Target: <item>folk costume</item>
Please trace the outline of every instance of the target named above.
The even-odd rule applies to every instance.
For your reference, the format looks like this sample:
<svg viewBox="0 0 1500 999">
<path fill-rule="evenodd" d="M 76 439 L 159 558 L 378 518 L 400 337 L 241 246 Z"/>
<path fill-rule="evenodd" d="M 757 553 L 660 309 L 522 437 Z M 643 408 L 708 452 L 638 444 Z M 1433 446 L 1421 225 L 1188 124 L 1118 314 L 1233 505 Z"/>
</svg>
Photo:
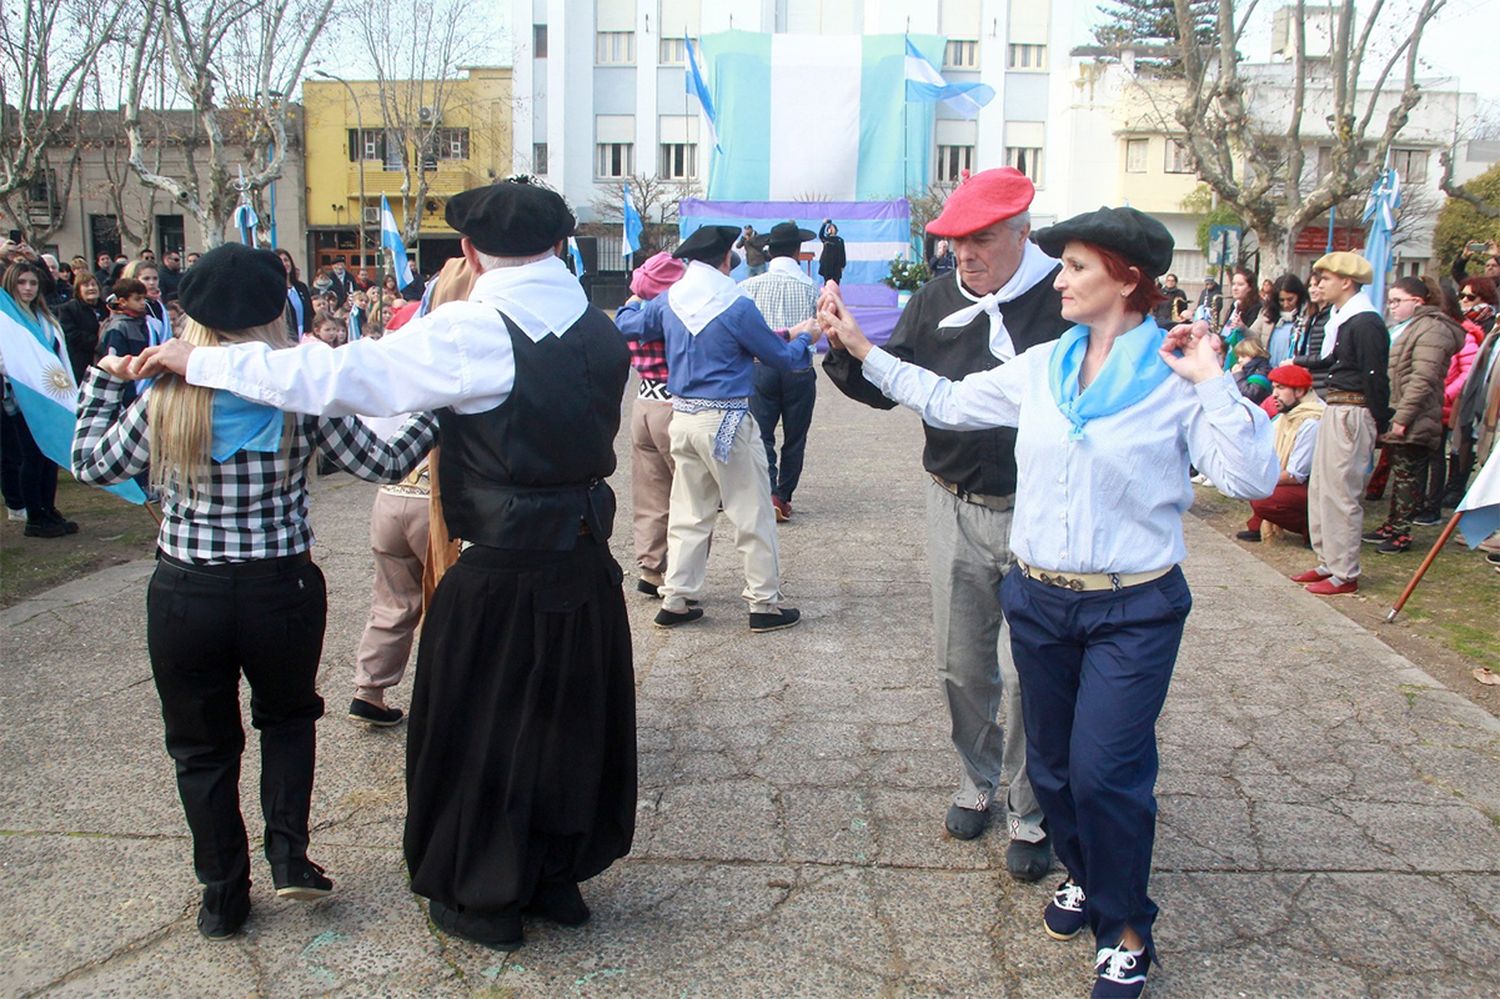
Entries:
<svg viewBox="0 0 1500 999">
<path fill-rule="evenodd" d="M 629 302 L 616 313 L 620 331 L 633 340 L 665 340 L 674 413 L 671 425 L 671 451 L 675 466 L 669 515 L 667 569 L 657 624 L 667 628 L 701 618 L 702 610 L 687 603 L 703 594 L 709 543 L 720 504 L 736 529 L 736 546 L 745 556 L 745 600 L 749 606 L 751 630 L 768 631 L 796 624 L 797 611 L 781 607 L 779 555 L 766 459 L 749 403 L 755 360 L 780 370 L 803 370 L 812 364 L 811 338 L 803 333 L 786 342 L 777 336 L 732 279 L 717 266 L 728 255 L 738 230 L 725 226 L 706 226 L 694 233 L 673 254 L 687 261 L 686 274 L 664 294 L 647 302 Z"/>
<path fill-rule="evenodd" d="M 162 489 L 158 563 L 147 592 L 147 643 L 180 795 L 193 838 L 194 868 L 204 888 L 197 926 L 214 939 L 237 933 L 250 908 L 249 851 L 237 793 L 244 740 L 240 719 L 239 676 L 251 685 L 251 723 L 261 732 L 261 801 L 265 819 L 264 849 L 279 896 L 307 899 L 328 893 L 333 884 L 307 856 L 315 751 L 315 724 L 324 706 L 315 686 L 327 612 L 323 574 L 309 557 L 314 535 L 308 523 L 307 465 L 317 456 L 371 481 L 396 481 L 409 474 L 432 446 L 438 429 L 431 415 L 413 416 L 385 443 L 352 417 L 289 416 L 222 391 L 213 393 L 211 458 L 206 481 L 194 490 L 170 473 Z M 206 253 L 182 279 L 179 298 L 187 315 L 210 330 L 237 330 L 268 324 L 282 315 L 284 278 L 280 260 L 272 252 L 227 244 Z M 126 403 L 125 384 L 95 367 L 83 387 L 71 467 L 81 482 L 108 486 L 142 474 L 150 459 L 149 395 Z"/>
<path fill-rule="evenodd" d="M 289 362 L 255 347 L 192 353 L 188 380 L 225 387 L 299 411 L 394 413 L 436 408 L 443 442 L 437 473 L 446 528 L 466 550 L 437 585 L 421 636 L 408 735 L 405 853 L 413 890 L 427 898 L 437 927 L 498 948 L 519 946 L 525 908 L 566 924 L 589 918 L 577 886 L 628 852 L 634 832 L 636 769 L 632 659 L 619 567 L 608 551 L 616 504 L 606 478 L 615 470 L 614 442 L 630 360 L 618 330 L 588 300 L 561 260 L 547 252 L 573 232 L 574 218 L 555 192 L 507 181 L 454 196 L 447 204 L 447 220 L 483 255 L 536 260 L 484 271 L 465 300 L 450 302 L 379 340 L 364 339 L 334 351 L 303 351 Z"/>
<path fill-rule="evenodd" d="M 1010 839 L 1007 863 L 1012 875 L 1028 881 L 1042 877 L 1052 864 L 1041 810 L 1027 778 L 1021 696 L 998 596 L 999 581 L 1014 560 L 1009 545 L 1016 482 L 1015 431 L 1009 427 L 957 430 L 924 422 L 923 466 L 930 478 L 926 499 L 927 534 L 937 666 L 948 704 L 952 741 L 960 762 L 959 786 L 950 803 L 946 824 L 951 834 L 970 839 L 982 831 L 991 799 L 1004 795 Z M 952 379 L 996 368 L 1037 344 L 1053 341 L 1071 324 L 1060 318 L 1061 300 L 1052 285 L 1059 264 L 1028 242 L 1016 273 L 992 295 L 975 296 L 955 273 L 929 282 L 912 296 L 884 352 Z M 1028 210 L 1035 190 L 1030 181 L 1014 168 L 1000 168 L 973 175 L 956 190 L 929 231 L 945 236 L 967 235 Z M 861 365 L 846 350 L 832 349 L 823 362 L 824 371 L 845 395 L 877 409 L 891 409 L 896 405 L 861 375 Z"/>
<path fill-rule="evenodd" d="M 1307 394 L 1291 409 L 1280 413 L 1272 422 L 1274 448 L 1282 474 L 1275 489 L 1268 498 L 1250 500 L 1252 515 L 1247 522 L 1247 540 L 1259 540 L 1266 536 L 1266 523 L 1306 537 L 1309 533 L 1308 522 L 1307 482 L 1312 468 L 1319 423 L 1325 411 L 1325 405 L 1312 389 L 1313 381 L 1310 371 L 1298 365 L 1288 363 L 1271 370 L 1269 377 L 1272 384 L 1305 390 Z"/>
</svg>

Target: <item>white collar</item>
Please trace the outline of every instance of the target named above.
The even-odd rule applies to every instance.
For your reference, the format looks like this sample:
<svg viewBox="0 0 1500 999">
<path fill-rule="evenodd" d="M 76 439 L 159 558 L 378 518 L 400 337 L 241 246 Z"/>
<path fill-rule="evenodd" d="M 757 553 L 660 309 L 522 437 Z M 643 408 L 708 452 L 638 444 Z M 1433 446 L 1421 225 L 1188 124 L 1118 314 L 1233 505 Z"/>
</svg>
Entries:
<svg viewBox="0 0 1500 999">
<path fill-rule="evenodd" d="M 1324 338 L 1320 353 L 1320 358 L 1327 358 L 1332 354 L 1336 346 L 1338 332 L 1341 326 L 1352 317 L 1366 312 L 1379 315 L 1368 295 L 1362 289 L 1341 306 L 1331 307 L 1329 320 L 1325 328 Z"/>
<path fill-rule="evenodd" d="M 739 285 L 716 268 L 700 261 L 690 261 L 682 278 L 671 286 L 667 293 L 667 304 L 694 337 L 743 295 Z"/>
<path fill-rule="evenodd" d="M 1015 272 L 1007 282 L 997 291 L 978 297 L 964 287 L 956 270 L 952 278 L 961 295 L 973 304 L 955 311 L 939 321 L 938 328 L 963 328 L 982 314 L 988 314 L 990 323 L 989 345 L 992 355 L 1005 362 L 1017 355 L 1013 343 L 1006 327 L 999 306 L 1023 295 L 1050 276 L 1058 262 L 1028 240 L 1024 248 L 1022 258 Z"/>
<path fill-rule="evenodd" d="M 816 287 L 814 280 L 804 272 L 795 257 L 773 257 L 768 264 L 768 273 L 782 274 L 792 277 L 810 286 Z"/>
<path fill-rule="evenodd" d="M 589 304 L 580 284 L 558 257 L 550 255 L 541 260 L 515 267 L 502 267 L 483 272 L 474 283 L 467 300 L 497 308 L 517 325 L 534 343 L 551 334 L 560 336 L 584 314 Z"/>
</svg>

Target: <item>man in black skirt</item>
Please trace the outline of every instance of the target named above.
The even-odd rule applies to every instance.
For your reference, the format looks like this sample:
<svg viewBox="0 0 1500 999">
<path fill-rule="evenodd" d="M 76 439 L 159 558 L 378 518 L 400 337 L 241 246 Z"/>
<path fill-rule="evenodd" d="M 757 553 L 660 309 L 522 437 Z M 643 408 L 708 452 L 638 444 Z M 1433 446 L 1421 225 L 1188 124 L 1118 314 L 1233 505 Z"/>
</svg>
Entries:
<svg viewBox="0 0 1500 999">
<path fill-rule="evenodd" d="M 561 197 L 526 184 L 500 183 L 450 198 L 446 213 L 478 278 L 467 300 L 448 303 L 380 340 L 359 340 L 334 352 L 191 348 L 177 340 L 140 358 L 140 371 L 164 367 L 184 373 L 191 383 L 220 387 L 291 411 L 377 415 L 437 410 L 443 447 L 438 473 L 448 530 L 465 548 L 434 594 L 421 637 L 408 736 L 406 854 L 413 890 L 431 900 L 430 913 L 438 928 L 493 947 L 511 949 L 523 943 L 523 912 L 574 925 L 590 916 L 577 886 L 629 852 L 635 827 L 636 763 L 632 649 L 618 566 L 608 549 L 616 502 L 606 479 L 616 468 L 613 446 L 629 364 L 625 341 L 608 318 L 592 306 L 557 255 L 575 223 Z"/>
</svg>

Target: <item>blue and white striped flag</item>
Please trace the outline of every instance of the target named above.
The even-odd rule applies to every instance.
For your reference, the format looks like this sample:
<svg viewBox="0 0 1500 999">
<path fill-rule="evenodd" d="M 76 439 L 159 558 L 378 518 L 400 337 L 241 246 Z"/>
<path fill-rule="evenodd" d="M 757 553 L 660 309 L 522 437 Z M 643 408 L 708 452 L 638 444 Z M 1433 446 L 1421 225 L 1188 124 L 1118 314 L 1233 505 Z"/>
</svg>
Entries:
<svg viewBox="0 0 1500 999">
<path fill-rule="evenodd" d="M 624 187 L 623 202 L 623 253 L 627 258 L 632 256 L 640 250 L 643 227 L 641 218 L 631 199 L 629 186 L 627 183 Z"/>
<path fill-rule="evenodd" d="M 905 64 L 906 100 L 928 102 L 942 101 L 950 108 L 965 117 L 972 118 L 995 97 L 995 89 L 984 83 L 949 83 L 932 63 L 916 47 L 908 36 L 905 41 Z"/>
<path fill-rule="evenodd" d="M 567 252 L 572 263 L 575 277 L 581 279 L 586 270 L 580 248 L 575 237 L 571 236 L 567 238 Z"/>
<path fill-rule="evenodd" d="M 686 79 L 686 92 L 697 97 L 707 124 L 712 145 L 717 150 L 722 152 L 718 132 L 718 118 L 714 103 L 700 70 L 690 39 L 684 36 L 688 65 Z"/>
<path fill-rule="evenodd" d="M 381 246 L 391 253 L 393 273 L 399 290 L 411 284 L 415 277 L 405 246 L 386 196 L 381 194 Z"/>
<path fill-rule="evenodd" d="M 239 169 L 239 203 L 233 212 L 233 220 L 240 233 L 242 244 L 252 247 L 256 245 L 255 230 L 259 222 L 258 216 L 248 198 L 248 193 L 242 165 Z"/>
</svg>

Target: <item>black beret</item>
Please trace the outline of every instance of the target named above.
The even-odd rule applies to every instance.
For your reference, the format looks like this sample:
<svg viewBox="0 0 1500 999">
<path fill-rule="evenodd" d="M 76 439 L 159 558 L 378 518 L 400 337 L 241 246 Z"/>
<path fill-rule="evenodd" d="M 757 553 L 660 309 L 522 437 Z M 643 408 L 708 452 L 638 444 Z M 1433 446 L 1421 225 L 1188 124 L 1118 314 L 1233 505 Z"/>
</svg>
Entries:
<svg viewBox="0 0 1500 999">
<path fill-rule="evenodd" d="M 761 248 L 765 253 L 790 251 L 795 252 L 799 251 L 803 243 L 812 240 L 815 235 L 812 231 L 800 228 L 794 221 L 790 220 L 776 224 L 769 233 L 761 238 Z"/>
<path fill-rule="evenodd" d="M 536 185 L 511 181 L 507 181 L 465 191 L 449 198 L 444 216 L 450 227 L 467 236 L 478 251 L 497 256 L 531 256 L 547 250 L 574 233 L 576 221 L 563 198 L 555 192 Z"/>
<path fill-rule="evenodd" d="M 267 324 L 282 316 L 287 306 L 287 272 L 279 256 L 270 250 L 253 248 L 237 243 L 226 243 L 202 254 L 197 263 L 183 272 L 178 289 L 178 301 L 185 313 L 203 326 L 219 331 L 234 331 Z"/>
<path fill-rule="evenodd" d="M 1035 232 L 1032 238 L 1049 256 L 1060 257 L 1067 242 L 1078 241 L 1095 244 L 1116 251 L 1140 269 L 1147 278 L 1155 278 L 1171 270 L 1174 240 L 1165 226 L 1154 218 L 1130 207 L 1116 208 L 1102 207 L 1096 211 L 1082 214 Z"/>
<path fill-rule="evenodd" d="M 680 259 L 695 260 L 717 265 L 722 261 L 742 232 L 733 226 L 717 225 L 705 225 L 695 231 L 673 251 L 673 256 Z"/>
</svg>

